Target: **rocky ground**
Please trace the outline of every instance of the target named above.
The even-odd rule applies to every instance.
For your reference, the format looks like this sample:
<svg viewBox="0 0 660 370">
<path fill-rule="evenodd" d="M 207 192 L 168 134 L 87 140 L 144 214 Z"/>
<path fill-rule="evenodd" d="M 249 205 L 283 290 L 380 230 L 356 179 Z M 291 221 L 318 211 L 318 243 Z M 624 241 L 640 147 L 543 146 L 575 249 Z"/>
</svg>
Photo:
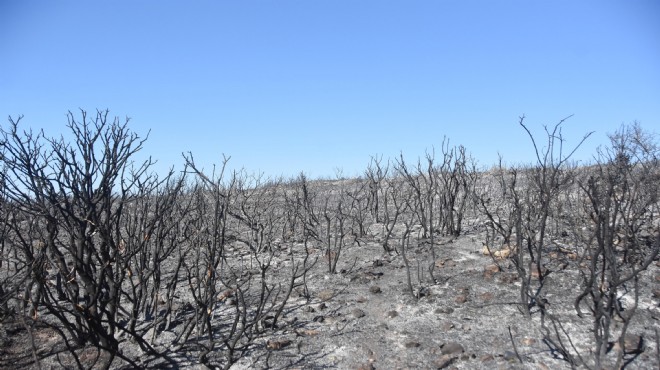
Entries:
<svg viewBox="0 0 660 370">
<path fill-rule="evenodd" d="M 329 274 L 317 269 L 309 279 L 313 300 L 295 298 L 291 303 L 300 307 L 287 313 L 287 320 L 293 324 L 291 328 L 261 341 L 262 348 L 238 362 L 236 368 L 266 368 L 419 369 L 442 368 L 473 369 L 522 368 L 550 369 L 571 368 L 559 353 L 551 351 L 544 341 L 539 312 L 535 311 L 531 320 L 524 317 L 517 306 L 520 284 L 513 266 L 508 260 L 496 260 L 482 253 L 482 244 L 476 227 L 458 239 L 441 239 L 437 248 L 435 277 L 439 283 L 433 285 L 419 284 L 416 276 L 411 277 L 416 290 L 422 288 L 423 296 L 417 300 L 411 295 L 407 283 L 405 264 L 401 256 L 385 254 L 379 242 L 378 225 L 371 228 L 373 239 L 367 243 L 344 251 L 341 266 L 343 273 Z M 580 278 L 575 267 L 578 262 L 571 255 L 555 253 L 555 260 L 548 263 L 550 271 L 547 284 L 547 312 L 559 318 L 582 356 L 589 359 L 593 336 L 590 331 L 590 316 L 579 318 L 572 306 Z M 634 322 L 628 330 L 629 341 L 626 358 L 631 361 L 629 368 L 655 368 L 659 367 L 656 332 L 660 315 L 658 290 L 660 283 L 660 270 L 655 263 L 644 275 L 639 305 Z M 410 248 L 412 266 L 418 258 L 428 265 L 428 253 Z"/>
<path fill-rule="evenodd" d="M 544 340 L 540 313 L 537 308 L 530 319 L 525 318 L 518 307 L 520 282 L 510 261 L 482 254 L 482 239 L 476 219 L 461 237 L 436 239 L 435 284 L 430 284 L 425 269 L 431 262 L 428 244 L 411 247 L 408 252 L 411 268 L 411 282 L 420 299 L 413 297 L 407 284 L 407 272 L 402 255 L 385 253 L 380 242 L 382 234 L 380 225 L 372 225 L 362 244 L 343 249 L 336 273 L 328 273 L 322 251 L 316 251 L 319 261 L 307 277 L 310 300 L 299 291 L 294 292 L 284 316 L 284 326 L 257 339 L 251 349 L 232 369 L 419 369 L 442 368 L 471 369 L 550 369 L 571 368 L 560 353 L 552 351 Z M 590 359 L 593 337 L 589 315 L 579 318 L 573 308 L 573 300 L 580 282 L 577 259 L 558 250 L 546 266 L 550 270 L 545 293 L 547 313 L 558 318 L 578 351 L 586 359 Z M 628 368 L 658 368 L 658 320 L 660 316 L 660 268 L 657 262 L 643 274 L 639 304 L 626 344 Z M 2 368 L 36 367 L 30 356 L 29 345 L 31 335 L 39 347 L 53 347 L 57 338 L 51 329 L 37 327 L 30 333 L 18 323 L 2 325 Z M 286 274 L 290 269 L 286 248 L 282 248 L 274 265 L 275 273 Z M 183 353 L 175 357 L 182 368 L 201 368 L 195 354 Z M 176 333 L 165 331 L 155 342 L 166 346 Z M 54 356 L 40 364 L 45 368 L 61 368 Z M 124 351 L 139 351 L 125 343 Z M 622 299 L 624 307 L 631 302 L 625 295 Z M 417 264 L 425 268 L 417 274 Z"/>
</svg>

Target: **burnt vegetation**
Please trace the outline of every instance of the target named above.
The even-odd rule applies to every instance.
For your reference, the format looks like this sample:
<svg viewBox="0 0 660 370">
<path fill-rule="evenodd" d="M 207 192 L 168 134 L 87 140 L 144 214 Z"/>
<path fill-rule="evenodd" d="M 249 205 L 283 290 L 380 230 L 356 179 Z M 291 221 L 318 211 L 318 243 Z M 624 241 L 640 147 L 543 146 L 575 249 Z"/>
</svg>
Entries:
<svg viewBox="0 0 660 370">
<path fill-rule="evenodd" d="M 652 279 L 648 268 L 657 266 L 660 243 L 658 188 L 660 181 L 659 147 L 655 137 L 636 124 L 622 126 L 586 165 L 573 163 L 572 154 L 590 135 L 571 148 L 564 148 L 563 121 L 546 129 L 544 138 L 534 137 L 521 117 L 519 124 L 529 135 L 534 160 L 531 165 L 507 166 L 502 161 L 490 170 L 481 170 L 464 147 L 451 145 L 447 139 L 416 162 L 373 156 L 361 178 L 311 181 L 303 174 L 291 179 L 275 179 L 227 170 L 227 157 L 215 169 L 201 169 L 191 153 L 183 153 L 183 171 L 155 174 L 152 161 L 134 162 L 146 139 L 131 131 L 128 123 L 101 111 L 91 115 L 83 111 L 67 115 L 72 142 L 25 129 L 19 117 L 1 129 L 0 176 L 0 367 L 40 367 L 45 363 L 74 368 L 175 368 L 184 363 L 200 363 L 212 368 L 229 368 L 241 358 L 263 349 L 267 353 L 291 345 L 289 341 L 263 340 L 287 329 L 305 330 L 305 323 L 291 319 L 291 313 L 320 298 L 308 285 L 323 274 L 349 274 L 361 261 L 348 259 L 345 251 L 362 249 L 366 243 L 379 243 L 384 257 L 401 260 L 405 269 L 407 293 L 414 302 L 424 298 L 434 286 L 452 282 L 437 272 L 439 252 L 452 248 L 452 242 L 469 230 L 483 242 L 484 252 L 500 270 L 511 272 L 520 283 L 516 287 L 519 316 L 540 327 L 546 347 L 569 367 L 618 368 L 634 362 L 644 347 L 630 348 L 628 330 L 638 307 L 642 279 Z M 567 311 L 556 309 L 545 297 L 559 271 L 573 271 L 574 285 L 565 288 L 574 314 L 589 321 L 589 342 L 577 344 L 574 331 L 562 324 Z M 647 342 L 658 341 L 657 336 L 642 338 Z"/>
</svg>

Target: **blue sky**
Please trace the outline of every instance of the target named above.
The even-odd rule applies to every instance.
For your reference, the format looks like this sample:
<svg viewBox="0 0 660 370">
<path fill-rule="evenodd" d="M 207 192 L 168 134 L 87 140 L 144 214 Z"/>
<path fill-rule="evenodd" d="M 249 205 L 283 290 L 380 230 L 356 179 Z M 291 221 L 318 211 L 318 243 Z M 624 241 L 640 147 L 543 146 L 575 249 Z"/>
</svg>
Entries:
<svg viewBox="0 0 660 370">
<path fill-rule="evenodd" d="M 444 137 L 467 148 L 483 167 L 495 163 L 499 152 L 508 163 L 533 162 L 533 147 L 517 123 L 523 113 L 531 130 L 542 135 L 542 125 L 551 125 L 574 113 L 563 128 L 568 145 L 577 143 L 585 132 L 596 131 L 575 158 L 589 160 L 597 146 L 606 142 L 606 134 L 637 119 L 647 131 L 660 132 L 660 1 L 384 1 L 328 0 L 232 1 L 60 1 L 0 0 L 0 116 L 24 116 L 23 124 L 57 136 L 65 130 L 66 111 L 109 109 L 113 115 L 131 117 L 131 129 L 142 135 L 152 130 L 143 154 L 158 160 L 157 170 L 182 166 L 181 152 L 191 151 L 205 168 L 221 161 L 222 153 L 232 157 L 230 166 L 273 176 L 293 176 L 302 171 L 313 177 L 333 176 L 338 168 L 348 177 L 362 173 L 373 154 L 393 159 L 401 152 L 412 161 L 432 147 L 438 151 Z"/>
</svg>

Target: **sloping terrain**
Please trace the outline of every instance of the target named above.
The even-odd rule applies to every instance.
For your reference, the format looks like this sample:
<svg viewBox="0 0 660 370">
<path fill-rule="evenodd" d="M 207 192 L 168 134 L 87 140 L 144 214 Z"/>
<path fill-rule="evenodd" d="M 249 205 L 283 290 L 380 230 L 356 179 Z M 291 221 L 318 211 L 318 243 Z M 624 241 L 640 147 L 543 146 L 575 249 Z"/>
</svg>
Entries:
<svg viewBox="0 0 660 370">
<path fill-rule="evenodd" d="M 526 318 L 520 309 L 520 282 L 513 263 L 505 258 L 497 258 L 484 253 L 484 225 L 480 218 L 466 220 L 463 235 L 455 238 L 437 236 L 434 243 L 435 261 L 432 281 L 428 269 L 433 259 L 428 239 L 421 238 L 419 226 L 413 243 L 407 248 L 408 268 L 401 252 L 402 225 L 395 226 L 390 242 L 397 250 L 386 253 L 382 246 L 384 231 L 383 224 L 371 224 L 365 236 L 344 247 L 337 262 L 336 273 L 330 273 L 326 250 L 311 249 L 309 259 L 316 262 L 306 276 L 305 285 L 294 288 L 278 326 L 264 331 L 251 342 L 232 369 L 297 369 L 339 368 L 344 369 L 452 368 L 462 369 L 525 368 L 551 369 L 570 368 L 562 353 L 545 340 L 557 338 L 556 333 L 543 330 L 542 321 L 552 316 L 560 325 L 566 345 L 589 361 L 594 340 L 591 315 L 578 316 L 573 306 L 582 278 L 579 273 L 581 261 L 561 248 L 549 253 L 544 290 L 545 310 L 533 309 L 531 319 Z M 639 277 L 640 295 L 634 318 L 628 329 L 629 344 L 625 358 L 632 368 L 658 368 L 657 332 L 660 315 L 660 263 L 656 261 Z M 61 341 L 52 328 L 34 323 L 30 332 L 22 322 L 4 322 L 0 331 L 2 368 L 35 367 L 30 346 L 34 340 L 36 353 L 43 354 L 56 347 L 65 354 Z M 177 365 L 184 368 L 207 368 L 199 363 L 199 351 L 189 349 L 173 349 L 172 342 L 184 329 L 184 316 L 194 300 L 189 289 L 181 286 L 172 305 L 183 317 L 153 338 L 155 347 L 168 352 Z M 275 284 L 286 282 L 291 273 L 291 254 L 301 254 L 302 243 L 280 243 L 273 245 L 270 279 Z M 143 352 L 130 340 L 121 343 L 123 354 L 139 358 Z M 216 320 L 237 302 L 222 296 L 218 304 Z M 40 361 L 42 367 L 57 368 L 73 364 L 61 363 L 57 355 Z M 632 307 L 633 299 L 629 294 L 619 299 L 624 310 Z M 96 350 L 90 349 L 80 355 L 82 361 L 95 358 Z M 212 352 L 206 356 L 221 362 L 223 354 Z M 228 252 L 242 253 L 239 241 Z M 165 269 L 172 270 L 174 259 L 169 259 Z M 162 367 L 168 364 L 156 362 L 144 365 Z M 117 360 L 113 367 L 125 367 Z"/>
<path fill-rule="evenodd" d="M 300 306 L 287 312 L 287 320 L 293 323 L 292 327 L 260 340 L 262 346 L 236 364 L 236 368 L 341 368 L 345 369 L 448 368 L 468 369 L 521 368 L 556 369 L 570 367 L 560 354 L 552 351 L 544 341 L 540 314 L 537 310 L 528 321 L 517 308 L 520 283 L 510 261 L 498 260 L 503 271 L 498 271 L 492 258 L 483 254 L 479 234 L 475 227 L 459 239 L 443 239 L 437 247 L 436 285 L 422 284 L 425 292 L 421 298 L 415 299 L 408 289 L 405 266 L 400 255 L 384 253 L 376 234 L 371 241 L 344 251 L 341 266 L 343 273 L 327 274 L 320 268 L 310 274 L 309 287 L 313 299 L 296 298 L 291 302 Z M 628 331 L 632 340 L 638 336 L 643 338 L 639 348 L 630 348 L 626 359 L 633 359 L 632 368 L 655 368 L 657 364 L 656 333 L 660 311 L 657 292 L 660 270 L 657 263 L 644 274 L 639 304 L 634 321 Z M 590 317 L 577 318 L 572 302 L 579 279 L 576 271 L 567 266 L 562 270 L 552 271 L 547 280 L 547 314 L 558 317 L 577 348 L 588 358 L 593 336 L 590 332 Z M 561 255 L 556 262 L 558 266 L 577 262 Z M 281 349 L 273 343 L 284 344 Z M 429 260 L 420 260 L 422 265 Z"/>
</svg>

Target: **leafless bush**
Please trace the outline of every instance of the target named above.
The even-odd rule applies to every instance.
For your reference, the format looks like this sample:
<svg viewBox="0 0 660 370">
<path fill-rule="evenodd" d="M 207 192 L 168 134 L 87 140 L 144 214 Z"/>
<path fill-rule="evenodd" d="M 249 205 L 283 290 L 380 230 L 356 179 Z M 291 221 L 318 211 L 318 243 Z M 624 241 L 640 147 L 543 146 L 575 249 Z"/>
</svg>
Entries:
<svg viewBox="0 0 660 370">
<path fill-rule="evenodd" d="M 232 365 L 249 344 L 249 339 L 256 328 L 257 323 L 263 318 L 261 310 L 253 311 L 246 301 L 246 295 L 250 297 L 250 289 L 253 282 L 248 262 L 251 250 L 241 248 L 235 254 L 229 251 L 230 243 L 238 240 L 241 236 L 237 228 L 231 228 L 231 222 L 240 223 L 240 219 L 232 219 L 230 208 L 236 197 L 236 177 L 225 178 L 225 161 L 217 174 L 207 175 L 197 168 L 193 159 L 191 154 L 185 158 L 189 167 L 195 174 L 198 180 L 189 192 L 194 202 L 193 210 L 188 215 L 194 235 L 189 246 L 190 258 L 185 258 L 183 264 L 186 288 L 192 293 L 193 301 L 190 307 L 192 311 L 174 342 L 180 345 L 179 349 L 188 348 L 199 351 L 199 362 L 209 365 L 213 362 L 208 356 L 214 351 L 219 351 L 225 357 L 220 367 L 227 368 Z M 221 318 L 219 324 L 212 319 L 217 315 Z M 267 261 L 260 269 L 267 270 L 269 266 Z"/>
<path fill-rule="evenodd" d="M 435 243 L 436 234 L 441 233 L 453 236 L 460 236 L 462 224 L 467 204 L 472 198 L 477 175 L 475 166 L 469 157 L 464 147 L 450 147 L 448 142 L 445 138 L 442 147 L 442 162 L 437 165 L 434 151 L 426 154 L 424 161 L 418 160 L 416 167 L 411 169 L 406 163 L 402 154 L 396 162 L 395 171 L 405 182 L 411 193 L 410 211 L 416 213 L 416 219 L 422 227 L 423 232 L 421 237 L 429 243 L 432 261 L 427 267 L 430 280 L 435 282 L 434 272 L 436 257 Z"/>
<path fill-rule="evenodd" d="M 621 368 L 624 358 L 624 341 L 628 327 L 636 311 L 639 299 L 639 278 L 657 256 L 660 250 L 660 230 L 651 223 L 658 212 L 658 197 L 660 174 L 658 158 L 659 150 L 652 136 L 642 131 L 638 124 L 623 127 L 610 137 L 611 147 L 600 151 L 596 165 L 580 178 L 579 185 L 583 198 L 582 204 L 589 227 L 573 231 L 582 246 L 586 269 L 580 270 L 583 281 L 583 289 L 575 300 L 575 309 L 580 316 L 584 314 L 582 309 L 585 305 L 592 316 L 593 326 L 592 333 L 595 340 L 593 352 L 595 369 L 600 369 L 605 366 L 606 356 L 612 342 L 618 342 L 618 352 L 615 358 L 615 368 Z M 615 326 L 615 319 L 621 323 Z"/>
<path fill-rule="evenodd" d="M 185 157 L 188 166 L 198 179 L 190 193 L 194 200 L 194 206 L 188 216 L 196 233 L 190 244 L 190 257 L 183 262 L 186 285 L 193 295 L 192 312 L 185 321 L 184 327 L 175 340 L 179 350 L 186 348 L 198 351 L 200 362 L 213 367 L 228 368 L 246 353 L 256 338 L 267 330 L 277 330 L 279 321 L 289 298 L 294 289 L 302 285 L 311 266 L 308 253 L 302 256 L 291 255 L 291 270 L 288 278 L 278 280 L 273 275 L 272 263 L 275 255 L 283 245 L 275 238 L 288 230 L 296 231 L 297 216 L 282 212 L 286 197 L 275 183 L 264 188 L 259 178 L 249 178 L 244 172 L 225 174 L 226 159 L 218 173 L 207 175 L 197 167 L 191 154 Z"/>
<path fill-rule="evenodd" d="M 390 241 L 394 235 L 394 229 L 400 221 L 403 213 L 407 211 L 406 207 L 410 204 L 407 198 L 408 193 L 404 182 L 392 177 L 387 182 L 382 198 L 383 202 L 383 221 L 384 235 L 382 243 L 385 252 L 391 253 L 394 248 L 395 252 L 397 249 L 390 246 Z"/>
<path fill-rule="evenodd" d="M 192 203 L 189 197 L 185 197 L 184 176 L 174 180 L 171 173 L 163 181 L 154 176 L 150 176 L 136 185 L 136 192 L 131 196 L 131 200 L 124 205 L 127 216 L 122 221 L 117 223 L 117 232 L 120 236 L 118 270 L 125 274 L 128 288 L 124 290 L 126 306 L 130 308 L 130 312 L 126 314 L 128 322 L 125 330 L 130 333 L 138 332 L 142 335 L 151 332 L 150 338 L 146 338 L 152 345 L 158 333 L 169 328 L 172 322 L 173 304 L 179 281 L 179 274 L 185 254 L 181 246 L 191 238 L 187 231 L 184 215 L 191 211 Z M 168 260 L 176 260 L 174 271 L 169 271 L 165 266 Z"/>
<path fill-rule="evenodd" d="M 573 173 L 568 161 L 577 148 L 589 137 L 588 133 L 568 154 L 563 149 L 564 139 L 560 128 L 566 119 L 561 120 L 551 129 L 545 126 L 546 138 L 545 147 L 539 148 L 535 138 L 524 123 L 524 115 L 520 120 L 519 124 L 528 134 L 534 147 L 536 160 L 535 166 L 527 168 L 513 168 L 506 173 L 500 161 L 500 167 L 495 170 L 495 180 L 498 195 L 483 193 L 477 197 L 481 209 L 488 219 L 488 227 L 493 235 L 498 234 L 502 239 L 501 247 L 505 248 L 515 265 L 521 282 L 520 296 L 522 309 L 526 316 L 530 317 L 530 309 L 536 306 L 543 310 L 543 292 L 544 282 L 549 271 L 544 267 L 544 255 L 547 251 L 551 210 L 562 191 L 566 191 L 573 180 Z M 486 244 L 486 248 L 491 251 L 493 245 Z M 490 244 L 495 238 L 486 239 Z"/>
<path fill-rule="evenodd" d="M 477 174 L 476 165 L 463 146 L 454 147 L 450 147 L 448 140 L 444 140 L 442 146 L 442 153 L 443 157 L 442 162 L 439 166 L 435 168 L 434 174 L 437 179 L 438 186 L 435 187 L 436 195 L 438 199 L 438 224 L 437 228 L 442 232 L 456 237 L 460 235 L 462 230 L 463 221 L 468 203 L 472 199 L 477 178 Z"/>
<path fill-rule="evenodd" d="M 66 142 L 63 138 L 46 138 L 43 132 L 19 131 L 19 120 L 10 119 L 10 128 L 1 130 L 6 151 L 3 157 L 3 163 L 6 169 L 2 180 L 6 187 L 6 197 L 17 209 L 8 226 L 12 229 L 11 244 L 20 253 L 25 290 L 23 301 L 31 304 L 28 311 L 31 320 L 37 320 L 40 310 L 50 315 L 45 322 L 59 333 L 75 364 L 79 367 L 94 366 L 107 368 L 117 356 L 132 365 L 137 364 L 119 351 L 119 342 L 116 335 L 121 328 L 122 288 L 127 276 L 126 267 L 128 259 L 123 255 L 125 239 L 120 226 L 128 215 L 126 206 L 134 196 L 143 196 L 138 185 L 143 181 L 152 163 L 148 160 L 136 166 L 130 161 L 145 142 L 127 128 L 128 120 L 122 125 L 117 118 L 109 121 L 107 112 L 100 111 L 92 118 L 82 111 L 80 121 L 70 112 L 68 126 L 74 138 L 73 143 Z M 82 364 L 78 350 L 88 344 L 98 349 L 97 356 L 88 363 Z M 147 354 L 161 356 L 133 331 L 132 336 Z"/>
<path fill-rule="evenodd" d="M 300 292 L 302 296 L 308 299 L 311 298 L 307 285 L 307 271 L 316 264 L 318 258 L 311 259 L 312 245 L 318 241 L 318 234 L 315 228 L 319 225 L 319 220 L 312 206 L 313 198 L 309 191 L 307 181 L 305 176 L 302 173 L 293 184 L 290 184 L 292 189 L 284 192 L 283 196 L 284 200 L 283 209 L 284 214 L 282 227 L 283 233 L 282 243 L 288 244 L 289 252 L 292 259 L 292 266 L 293 272 L 292 277 L 298 274 L 299 265 L 293 262 L 294 255 L 298 252 L 302 256 L 302 269 L 304 273 L 299 276 L 301 281 L 296 285 L 302 288 Z"/>
<path fill-rule="evenodd" d="M 361 178 L 357 178 L 350 181 L 343 190 L 344 196 L 345 209 L 349 218 L 351 236 L 355 242 L 359 244 L 359 239 L 365 237 L 369 222 L 373 220 L 370 216 L 369 208 L 370 206 L 369 201 L 370 193 L 368 190 L 368 186 L 369 182 Z"/>
<path fill-rule="evenodd" d="M 336 195 L 331 192 L 324 195 L 321 213 L 322 215 L 321 229 L 319 233 L 323 236 L 321 241 L 325 251 L 325 255 L 328 265 L 328 272 L 335 273 L 342 251 L 350 242 L 350 229 L 347 223 L 347 215 L 344 196 L 345 193 L 340 189 Z"/>
<path fill-rule="evenodd" d="M 407 253 L 411 247 L 411 241 L 415 242 L 415 246 L 419 247 L 419 236 L 413 238 L 414 227 L 419 224 L 419 214 L 412 209 L 414 206 L 414 195 L 412 191 L 404 191 L 400 200 L 403 207 L 401 215 L 404 229 L 399 246 L 399 253 L 403 259 L 406 272 L 406 278 L 407 288 L 412 297 L 418 299 L 425 295 L 426 289 L 428 283 L 424 275 L 427 266 L 422 266 L 419 258 L 417 259 L 416 264 L 412 264 Z M 435 264 L 435 254 L 432 264 L 428 271 L 432 278 L 432 270 Z M 414 279 L 412 271 L 416 272 Z"/>
<path fill-rule="evenodd" d="M 20 263 L 18 256 L 18 250 L 13 247 L 9 239 L 11 231 L 10 221 L 15 218 L 15 209 L 6 195 L 6 189 L 4 183 L 0 183 L 0 271 L 3 273 L 0 276 L 0 322 L 13 314 L 13 308 L 10 306 L 9 301 L 18 298 L 18 293 L 21 284 L 20 281 L 22 274 L 21 270 L 17 268 Z M 0 181 L 4 181 L 4 176 L 1 176 Z M 4 173 L 4 168 L 0 169 Z"/>
<path fill-rule="evenodd" d="M 511 246 L 523 245 L 519 240 L 514 245 L 511 240 L 516 227 L 521 228 L 522 216 L 522 197 L 520 187 L 518 183 L 519 169 L 513 168 L 509 170 L 504 167 L 500 157 L 499 166 L 481 176 L 478 192 L 474 192 L 479 209 L 487 218 L 486 226 L 486 236 L 484 244 L 485 251 L 497 262 L 495 251 L 511 250 Z"/>
<path fill-rule="evenodd" d="M 381 208 L 381 206 L 383 195 L 383 188 L 389 172 L 389 161 L 383 166 L 382 157 L 373 156 L 365 172 L 365 176 L 368 183 L 368 208 L 375 223 L 381 223 L 381 212 L 388 210 Z"/>
<path fill-rule="evenodd" d="M 506 169 L 502 164 L 483 180 L 485 185 L 477 196 L 478 205 L 487 218 L 487 250 L 507 248 L 521 280 L 520 296 L 522 310 L 528 318 L 535 306 L 540 314 L 545 343 L 573 366 L 583 365 L 600 369 L 606 366 L 608 352 L 616 341 L 618 350 L 610 365 L 620 368 L 625 360 L 624 339 L 639 300 L 639 279 L 658 254 L 658 227 L 652 223 L 658 212 L 658 148 L 651 135 L 643 132 L 639 126 L 625 127 L 610 137 L 612 146 L 600 151 L 595 165 L 578 168 L 567 162 L 575 150 L 590 134 L 568 153 L 563 152 L 562 120 L 551 130 L 546 128 L 547 142 L 541 150 L 534 137 L 524 124 L 523 117 L 520 122 L 534 144 L 537 161 L 536 166 Z M 553 270 L 545 268 L 559 252 L 572 256 L 581 277 L 580 291 L 575 298 L 575 310 L 579 316 L 585 316 L 584 307 L 588 308 L 592 320 L 593 349 L 588 357 L 573 340 L 573 334 L 550 307 L 543 294 L 546 279 Z"/>
</svg>

